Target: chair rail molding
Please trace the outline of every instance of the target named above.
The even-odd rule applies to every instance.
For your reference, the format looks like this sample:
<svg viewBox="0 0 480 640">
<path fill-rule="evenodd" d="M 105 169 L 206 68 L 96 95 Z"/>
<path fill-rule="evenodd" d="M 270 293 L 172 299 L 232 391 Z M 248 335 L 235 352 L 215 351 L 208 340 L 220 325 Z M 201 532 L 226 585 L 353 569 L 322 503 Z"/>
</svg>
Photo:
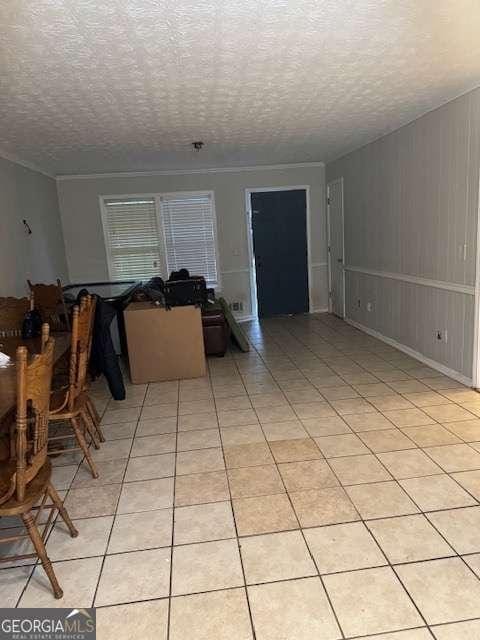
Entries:
<svg viewBox="0 0 480 640">
<path fill-rule="evenodd" d="M 367 268 L 345 265 L 344 271 L 358 273 L 377 277 L 405 282 L 427 287 L 440 289 L 464 294 L 474 296 L 475 294 L 475 287 L 471 285 L 442 281 L 407 274 L 383 271 L 375 270 Z"/>
</svg>

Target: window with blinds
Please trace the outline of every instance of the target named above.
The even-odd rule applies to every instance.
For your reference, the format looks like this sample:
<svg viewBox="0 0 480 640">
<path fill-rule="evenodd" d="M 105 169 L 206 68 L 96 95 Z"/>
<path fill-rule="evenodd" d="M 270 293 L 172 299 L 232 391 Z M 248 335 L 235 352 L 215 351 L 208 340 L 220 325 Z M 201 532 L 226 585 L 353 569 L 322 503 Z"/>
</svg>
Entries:
<svg viewBox="0 0 480 640">
<path fill-rule="evenodd" d="M 188 193 L 171 193 L 145 197 L 103 198 L 103 224 L 110 276 L 112 280 L 132 279 L 145 280 L 157 275 L 168 277 L 171 271 L 177 271 L 182 268 L 188 269 L 191 274 L 204 276 L 209 286 L 216 286 L 218 282 L 215 215 L 213 197 L 212 193 L 196 192 Z"/>
<path fill-rule="evenodd" d="M 160 197 L 160 208 L 164 237 L 167 268 L 169 272 L 185 268 L 193 275 L 203 275 L 210 286 L 215 286 L 218 282 L 215 229 L 215 217 L 212 195 L 208 193 L 179 193 L 177 194 L 165 194 Z"/>
<path fill-rule="evenodd" d="M 162 264 L 161 239 L 159 234 L 155 198 L 142 198 L 104 199 L 104 229 L 110 276 L 112 280 L 133 279 L 146 280 L 160 273 Z"/>
</svg>

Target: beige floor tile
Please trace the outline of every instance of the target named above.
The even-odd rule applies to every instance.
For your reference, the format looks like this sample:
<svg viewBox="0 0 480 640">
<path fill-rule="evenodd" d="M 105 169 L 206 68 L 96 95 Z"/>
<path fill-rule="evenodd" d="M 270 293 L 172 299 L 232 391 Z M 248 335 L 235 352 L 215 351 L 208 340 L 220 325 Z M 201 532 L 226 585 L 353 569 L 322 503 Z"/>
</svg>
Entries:
<svg viewBox="0 0 480 640">
<path fill-rule="evenodd" d="M 177 476 L 175 483 L 175 507 L 213 502 L 224 501 L 230 498 L 226 473 L 225 471 L 217 471 L 217 472 L 193 474 L 194 475 Z"/>
<path fill-rule="evenodd" d="M 464 560 L 476 575 L 480 578 L 480 553 L 469 555 L 463 556 Z"/>
<path fill-rule="evenodd" d="M 436 640 L 473 640 L 480 637 L 480 620 L 472 620 L 463 622 L 453 623 L 436 627 L 437 626 L 432 627 L 432 631 Z"/>
<path fill-rule="evenodd" d="M 172 403 L 144 406 L 140 415 L 140 421 L 150 420 L 155 419 L 167 419 L 171 418 L 175 420 L 176 424 L 177 410 L 177 402 L 172 402 Z"/>
<path fill-rule="evenodd" d="M 447 405 L 443 405 L 431 407 L 425 407 L 424 410 L 429 416 L 439 422 L 450 422 L 468 420 L 474 417 L 470 412 L 454 404 Z"/>
<path fill-rule="evenodd" d="M 137 426 L 137 422 L 126 422 L 128 423 L 123 423 L 108 425 L 102 427 L 102 431 L 106 441 L 128 439 L 132 439 L 135 433 Z"/>
<path fill-rule="evenodd" d="M 120 494 L 121 488 L 121 484 L 115 484 L 111 485 L 76 488 L 70 490 L 65 501 L 65 506 L 71 518 L 80 518 L 110 515 L 114 514 L 117 506 L 117 502 Z"/>
<path fill-rule="evenodd" d="M 457 389 L 445 390 L 441 391 L 442 395 L 447 398 L 456 403 L 474 402 L 478 402 L 480 400 L 480 396 L 478 392 L 472 389 L 461 388 L 463 389 Z"/>
<path fill-rule="evenodd" d="M 466 442 L 471 442 L 480 441 L 480 419 L 474 419 L 465 421 L 446 423 L 445 428 Z"/>
<path fill-rule="evenodd" d="M 293 405 L 295 413 L 299 419 L 304 420 L 315 418 L 319 418 L 332 417 L 336 415 L 335 411 L 332 408 L 327 402 L 311 402 L 309 403 L 301 403 Z"/>
<path fill-rule="evenodd" d="M 359 522 L 340 524 L 304 530 L 304 534 L 309 548 L 313 555 L 320 573 L 325 574 L 386 565 L 387 561 L 374 539 L 363 523 Z"/>
<path fill-rule="evenodd" d="M 275 423 L 289 421 L 293 421 L 297 418 L 291 406 L 281 404 L 265 407 L 256 407 L 255 412 L 260 423 Z"/>
<path fill-rule="evenodd" d="M 308 435 L 299 420 L 294 420 L 290 421 L 262 423 L 262 428 L 267 441 L 273 441 L 293 439 L 305 439 Z"/>
<path fill-rule="evenodd" d="M 445 404 L 449 404 L 452 402 L 439 393 L 430 390 L 419 393 L 407 393 L 404 397 L 417 407 L 424 407 L 440 405 Z"/>
<path fill-rule="evenodd" d="M 103 416 L 101 421 L 102 425 L 113 424 L 124 422 L 129 422 L 136 421 L 139 416 L 141 411 L 141 407 L 134 407 L 130 408 L 125 408 L 113 410 L 107 410 Z"/>
<path fill-rule="evenodd" d="M 321 395 L 316 388 L 312 386 L 308 388 L 299 389 L 295 389 L 290 391 L 285 391 L 285 394 L 289 402 L 293 404 L 298 404 L 311 402 L 324 401 L 324 394 Z"/>
<path fill-rule="evenodd" d="M 274 462 L 269 446 L 266 442 L 224 447 L 224 455 L 227 468 L 234 468 L 247 467 L 259 465 L 269 464 Z M 292 442 L 300 442 L 298 439 Z"/>
<path fill-rule="evenodd" d="M 334 408 L 340 415 L 345 416 L 353 414 L 371 413 L 375 411 L 375 407 L 369 402 L 362 398 L 355 399 L 348 399 L 344 400 L 332 401 L 331 403 Z"/>
<path fill-rule="evenodd" d="M 228 411 L 224 410 L 218 411 L 218 419 L 220 427 L 233 427 L 237 426 L 258 424 L 257 415 L 253 409 L 245 409 L 241 410 L 234 410 Z"/>
<path fill-rule="evenodd" d="M 170 580 L 170 548 L 160 548 L 106 556 L 95 599 L 95 606 L 126 603 L 136 600 L 145 600 L 164 597 L 168 596 Z"/>
<path fill-rule="evenodd" d="M 215 400 L 216 406 L 217 411 L 226 411 L 244 409 L 252 409 L 252 404 L 248 396 L 236 396 L 231 398 L 219 398 Z"/>
<path fill-rule="evenodd" d="M 265 436 L 259 424 L 253 425 L 244 425 L 236 427 L 220 428 L 222 442 L 224 447 L 234 446 L 261 442 L 265 443 Z"/>
<path fill-rule="evenodd" d="M 145 420 L 141 420 L 138 424 L 136 433 L 136 437 L 148 436 L 172 433 L 175 433 L 177 429 L 177 418 L 176 417 L 169 417 L 157 418 Z"/>
<path fill-rule="evenodd" d="M 376 408 L 382 412 L 398 410 L 403 410 L 413 408 L 413 405 L 407 400 L 397 393 L 393 393 L 390 395 L 386 395 L 378 397 L 371 398 L 370 401 Z"/>
<path fill-rule="evenodd" d="M 396 570 L 406 588 L 428 623 L 435 624 L 451 622 L 480 617 L 480 582 L 459 558 L 447 558 L 421 563 L 417 563 L 398 566 Z"/>
<path fill-rule="evenodd" d="M 233 500 L 233 505 L 238 534 L 242 536 L 273 532 L 287 530 L 297 529 L 299 525 L 286 493 L 266 496 L 242 498 Z"/>
<path fill-rule="evenodd" d="M 480 453 L 476 451 L 466 444 L 455 444 L 453 445 L 448 445 L 426 448 L 425 451 L 433 460 L 447 472 L 456 472 L 480 469 Z"/>
<path fill-rule="evenodd" d="M 187 431 L 209 429 L 218 427 L 217 414 L 214 412 L 210 413 L 203 413 L 184 415 L 178 417 L 178 431 Z"/>
<path fill-rule="evenodd" d="M 285 395 L 280 391 L 274 391 L 274 392 L 258 394 L 250 396 L 250 401 L 254 408 L 270 407 L 273 404 L 280 404 L 284 405 L 288 404 Z"/>
<path fill-rule="evenodd" d="M 85 558 L 53 563 L 53 567 L 58 581 L 63 591 L 63 598 L 55 599 L 48 579 L 41 565 L 36 566 L 29 583 L 19 602 L 19 607 L 24 608 L 63 608 L 88 608 L 92 606 L 95 590 L 103 561 L 103 557 Z"/>
<path fill-rule="evenodd" d="M 205 449 L 190 451 L 179 452 L 177 455 L 176 470 L 177 476 L 195 473 L 202 473 L 223 470 L 225 467 L 222 448 L 213 448 L 211 449 Z"/>
<path fill-rule="evenodd" d="M 411 380 L 390 382 L 389 385 L 395 392 L 403 394 L 408 394 L 425 392 L 429 392 L 429 387 L 417 380 Z"/>
<path fill-rule="evenodd" d="M 298 530 L 243 538 L 241 544 L 241 552 L 247 585 L 317 575 L 317 571 L 311 557 L 302 535 Z"/>
<path fill-rule="evenodd" d="M 176 435 L 172 433 L 173 434 L 165 434 L 141 437 L 136 437 L 133 442 L 131 453 L 131 457 L 143 456 L 173 452 L 175 451 L 176 441 Z"/>
<path fill-rule="evenodd" d="M 201 430 L 197 430 L 189 432 L 179 432 L 177 439 L 177 451 L 186 451 L 198 449 L 217 447 L 221 446 L 219 429 L 215 428 L 216 429 Z"/>
<path fill-rule="evenodd" d="M 339 386 L 323 388 L 320 394 L 328 401 L 339 400 L 357 398 L 361 395 L 352 386 L 348 385 L 339 385 Z"/>
<path fill-rule="evenodd" d="M 202 413 L 210 413 L 215 412 L 215 403 L 212 397 L 208 399 L 199 400 L 193 401 L 183 401 L 179 403 L 178 414 L 182 416 L 185 415 L 190 415 Z"/>
<path fill-rule="evenodd" d="M 285 492 L 284 485 L 275 465 L 258 466 L 230 469 L 227 472 L 232 498 L 239 498 L 275 494 Z"/>
<path fill-rule="evenodd" d="M 463 472 L 452 474 L 452 477 L 465 489 L 475 498 L 480 501 L 480 470 L 471 471 Z"/>
<path fill-rule="evenodd" d="M 395 482 L 380 482 L 382 483 L 365 484 L 346 487 L 347 493 L 357 509 L 364 519 L 381 518 L 417 513 L 419 510 L 402 488 Z"/>
<path fill-rule="evenodd" d="M 103 462 L 97 464 L 97 470 L 99 474 L 99 478 L 93 478 L 89 467 L 84 462 L 79 466 L 78 471 L 72 483 L 72 488 L 78 488 L 97 487 L 102 485 L 115 484 L 121 483 L 124 477 L 128 459 L 120 459 Z"/>
<path fill-rule="evenodd" d="M 392 389 L 384 383 L 377 382 L 379 383 L 373 383 L 354 385 L 355 390 L 363 397 L 374 397 L 388 395 L 392 395 Z"/>
<path fill-rule="evenodd" d="M 440 511 L 428 514 L 428 518 L 454 549 L 460 554 L 476 553 L 480 552 L 480 507 L 469 507 L 459 509 Z"/>
<path fill-rule="evenodd" d="M 345 416 L 344 418 L 353 431 L 360 432 L 384 429 L 392 429 L 392 423 L 379 412 L 370 412 L 372 413 L 360 414 L 354 414 Z"/>
<path fill-rule="evenodd" d="M 406 436 L 399 429 L 387 429 L 389 430 L 371 431 L 360 433 L 359 436 L 368 447 L 375 453 L 388 452 L 415 448 L 418 446 Z"/>
<path fill-rule="evenodd" d="M 402 429 L 404 433 L 420 447 L 436 446 L 459 443 L 462 441 L 459 438 L 438 423 L 430 426 L 407 428 Z"/>
<path fill-rule="evenodd" d="M 137 513 L 117 515 L 114 522 L 108 548 L 109 554 L 141 550 L 158 547 L 165 547 L 171 545 L 172 537 L 172 509 L 167 509 L 155 510 Z"/>
<path fill-rule="evenodd" d="M 279 464 L 279 469 L 287 490 L 290 492 L 311 489 L 338 486 L 338 481 L 328 465 L 324 460 L 311 460 L 309 461 L 286 463 Z"/>
<path fill-rule="evenodd" d="M 465 386 L 458 382 L 448 377 L 439 375 L 438 377 L 432 377 L 430 376 L 422 378 L 422 382 L 431 388 L 443 392 L 443 390 L 456 389 L 460 389 L 465 390 Z"/>
<path fill-rule="evenodd" d="M 175 469 L 175 453 L 168 453 L 166 454 L 155 455 L 132 458 L 129 460 L 125 476 L 125 482 L 130 482 L 140 480 L 144 480 L 167 477 L 173 476 Z"/>
<path fill-rule="evenodd" d="M 370 453 L 369 450 L 357 435 L 351 433 L 349 434 L 342 434 L 315 438 L 316 443 L 325 457 L 328 458 L 357 455 Z"/>
<path fill-rule="evenodd" d="M 132 444 L 132 439 L 123 439 L 119 440 L 113 440 L 102 443 L 100 448 L 98 450 L 92 449 L 91 452 L 94 459 L 95 463 L 103 462 L 111 460 L 128 458 Z"/>
<path fill-rule="evenodd" d="M 89 518 L 76 520 L 74 524 L 80 534 L 75 538 L 71 537 L 66 526 L 59 518 L 48 539 L 47 546 L 47 551 L 51 561 L 68 560 L 78 558 L 83 558 L 104 555 L 106 550 L 113 521 L 113 516 L 104 516 L 106 517 Z"/>
<path fill-rule="evenodd" d="M 330 487 L 332 488 L 317 489 L 294 492 L 289 494 L 297 516 L 302 527 L 312 527 L 359 520 L 360 518 L 353 504 L 343 489 L 339 487 Z"/>
<path fill-rule="evenodd" d="M 385 554 L 392 564 L 426 560 L 453 555 L 452 549 L 422 514 L 368 521 L 367 525 Z"/>
<path fill-rule="evenodd" d="M 185 507 L 175 508 L 175 515 L 174 544 L 177 545 L 209 541 L 232 538 L 236 535 L 231 504 L 229 501 L 203 504 Z"/>
<path fill-rule="evenodd" d="M 400 428 L 406 428 L 426 425 L 435 423 L 433 419 L 425 414 L 421 409 L 414 408 L 410 409 L 405 409 L 384 411 L 384 415 L 396 426 Z"/>
<path fill-rule="evenodd" d="M 351 456 L 343 458 L 338 458 L 330 459 L 329 463 L 342 485 L 351 485 L 365 483 L 378 482 L 391 479 L 391 476 L 374 455 L 361 455 L 359 456 Z"/>
<path fill-rule="evenodd" d="M 11 608 L 15 607 L 22 592 L 33 569 L 33 566 L 22 566 L 18 567 L 1 569 L 0 574 L 0 601 L 3 608 Z"/>
<path fill-rule="evenodd" d="M 326 588 L 343 630 L 346 636 L 351 636 L 381 633 L 409 628 L 423 625 L 423 621 L 391 568 L 387 567 L 376 568 L 325 576 L 324 581 Z"/>
<path fill-rule="evenodd" d="M 252 640 L 253 638 L 245 589 L 237 588 L 213 592 L 176 597 L 171 599 L 170 640 L 222 640 Z"/>
<path fill-rule="evenodd" d="M 351 432 L 351 430 L 344 420 L 338 416 L 328 416 L 323 418 L 309 418 L 301 420 L 304 427 L 311 437 L 317 437 L 341 434 Z"/>
<path fill-rule="evenodd" d="M 249 598 L 257 640 L 277 640 L 281 638 L 309 640 L 333 640 L 341 637 L 339 629 L 319 577 L 314 577 L 248 587 Z"/>
<path fill-rule="evenodd" d="M 270 442 L 270 448 L 277 463 L 303 461 L 318 459 L 323 457 L 315 442 L 309 438 L 302 439 L 290 439 Z"/>
<path fill-rule="evenodd" d="M 402 486 L 412 498 L 422 511 L 429 511 L 469 506 L 476 504 L 475 500 L 467 493 L 453 480 L 448 476 L 444 474 L 413 479 L 408 479 L 399 481 Z"/>
<path fill-rule="evenodd" d="M 172 595 L 181 595 L 206 591 L 243 586 L 244 582 L 241 566 L 237 540 L 232 539 L 174 547 L 173 552 L 172 575 Z"/>
<path fill-rule="evenodd" d="M 78 465 L 67 465 L 65 466 L 59 466 L 53 467 L 52 472 L 52 483 L 57 490 L 65 490 L 69 488 L 76 474 L 78 469 Z"/>
<path fill-rule="evenodd" d="M 173 498 L 173 492 L 174 478 L 164 478 L 128 483 L 123 485 L 118 505 L 117 513 L 122 514 L 168 508 L 172 506 Z"/>
<path fill-rule="evenodd" d="M 378 457 L 381 462 L 396 479 L 402 479 L 439 474 L 442 474 L 442 469 L 429 458 L 424 452 L 419 449 L 410 449 L 408 450 L 379 453 Z"/>
<path fill-rule="evenodd" d="M 234 384 L 218 387 L 213 390 L 215 400 L 223 398 L 229 398 L 234 397 L 247 396 L 247 392 L 243 384 Z"/>
<path fill-rule="evenodd" d="M 97 608 L 96 613 L 98 639 L 104 640 L 131 640 L 136 637 L 146 640 L 167 640 L 168 612 L 168 598 L 151 601 Z"/>
</svg>

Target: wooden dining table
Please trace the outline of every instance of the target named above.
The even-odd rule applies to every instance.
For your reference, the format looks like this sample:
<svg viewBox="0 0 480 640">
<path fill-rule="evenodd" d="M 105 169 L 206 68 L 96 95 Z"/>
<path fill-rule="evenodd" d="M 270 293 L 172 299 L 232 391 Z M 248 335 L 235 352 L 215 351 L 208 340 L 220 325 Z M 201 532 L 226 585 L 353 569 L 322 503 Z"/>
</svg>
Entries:
<svg viewBox="0 0 480 640">
<path fill-rule="evenodd" d="M 40 353 L 41 347 L 41 338 L 23 339 L 20 337 L 6 337 L 0 339 L 0 460 L 2 459 L 1 452 L 2 447 L 1 436 L 8 433 L 10 421 L 9 416 L 13 415 L 16 403 L 16 371 L 15 360 L 17 348 L 22 345 L 26 346 L 30 354 Z M 55 339 L 54 358 L 54 365 L 58 363 L 68 350 L 70 345 L 70 333 L 66 332 L 55 332 L 50 335 Z M 9 356 L 9 362 L 2 362 L 6 359 L 2 356 Z"/>
</svg>

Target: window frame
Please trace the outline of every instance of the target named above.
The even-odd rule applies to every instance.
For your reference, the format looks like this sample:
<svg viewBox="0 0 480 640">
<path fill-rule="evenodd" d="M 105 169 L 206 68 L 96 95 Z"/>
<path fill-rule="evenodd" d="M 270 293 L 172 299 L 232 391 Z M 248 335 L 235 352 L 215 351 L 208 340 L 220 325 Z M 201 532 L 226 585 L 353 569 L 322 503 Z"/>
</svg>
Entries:
<svg viewBox="0 0 480 640">
<path fill-rule="evenodd" d="M 103 238 L 109 279 L 113 282 L 115 282 L 112 277 L 113 269 L 111 252 L 107 242 L 108 234 L 107 214 L 105 200 L 114 199 L 150 198 L 154 199 L 157 222 L 160 238 L 161 257 L 160 274 L 166 280 L 169 276 L 167 260 L 166 237 L 161 212 L 161 198 L 168 196 L 204 196 L 208 195 L 211 199 L 213 226 L 215 259 L 217 270 L 217 281 L 214 286 L 216 290 L 221 291 L 222 281 L 220 263 L 220 255 L 218 239 L 218 232 L 215 197 L 215 192 L 212 190 L 181 190 L 177 191 L 169 191 L 149 193 L 124 193 L 104 195 L 99 195 L 99 205 L 102 223 Z M 208 281 L 207 286 L 212 285 Z"/>
</svg>

